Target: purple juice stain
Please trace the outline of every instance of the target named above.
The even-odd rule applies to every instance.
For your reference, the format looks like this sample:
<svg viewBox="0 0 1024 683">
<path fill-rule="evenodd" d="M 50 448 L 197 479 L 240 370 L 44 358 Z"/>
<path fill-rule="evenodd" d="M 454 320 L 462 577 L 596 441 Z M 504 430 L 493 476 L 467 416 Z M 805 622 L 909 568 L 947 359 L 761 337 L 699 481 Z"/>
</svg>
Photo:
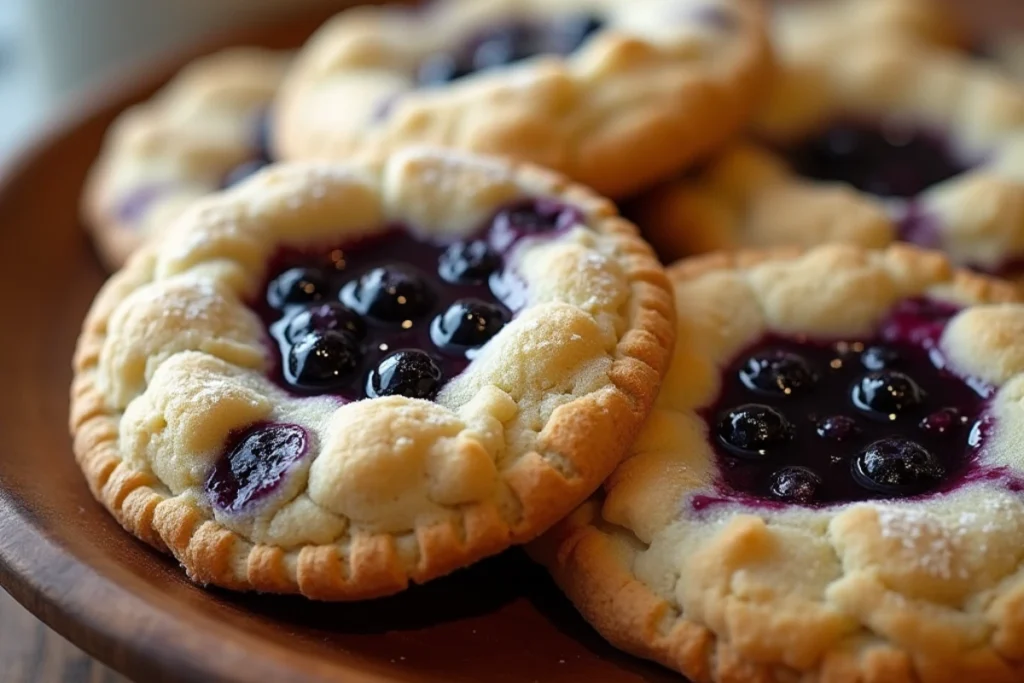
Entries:
<svg viewBox="0 0 1024 683">
<path fill-rule="evenodd" d="M 698 24 L 712 28 L 723 33 L 732 32 L 737 28 L 738 24 L 736 15 L 719 4 L 707 4 L 694 8 L 688 2 L 683 13 L 684 18 L 691 20 Z"/>
<path fill-rule="evenodd" d="M 497 212 L 476 235 L 448 244 L 423 239 L 398 226 L 382 234 L 332 248 L 309 251 L 284 250 L 275 255 L 267 270 L 266 297 L 253 305 L 263 320 L 274 343 L 277 365 L 273 377 L 286 389 L 300 395 L 333 395 L 350 402 L 373 396 L 403 395 L 431 400 L 446 383 L 462 372 L 480 349 L 501 331 L 525 302 L 524 286 L 505 261 L 520 240 L 537 238 L 548 239 L 583 221 L 580 211 L 547 199 L 517 201 Z"/>
<path fill-rule="evenodd" d="M 696 496 L 689 503 L 696 512 L 730 502 L 771 509 L 783 504 L 814 506 L 862 500 L 915 497 L 949 490 L 973 478 L 984 435 L 992 430 L 992 417 L 984 411 L 994 388 L 957 376 L 943 363 L 935 364 L 941 332 L 959 309 L 949 304 L 926 299 L 908 299 L 897 304 L 872 338 L 829 342 L 769 335 L 748 349 L 725 370 L 720 398 L 701 414 L 708 425 L 720 472 L 716 493 Z"/>
<path fill-rule="evenodd" d="M 225 453 L 218 462 L 206 481 L 205 488 L 212 502 L 223 511 L 237 514 L 253 503 L 273 493 L 309 451 L 309 436 L 301 426 L 286 424 L 258 424 L 248 429 L 231 435 L 225 448 Z"/>
<path fill-rule="evenodd" d="M 137 224 L 149 210 L 155 201 L 165 196 L 176 187 L 177 183 L 167 181 L 139 186 L 124 196 L 115 209 L 115 214 L 119 222 L 126 224 Z"/>
<path fill-rule="evenodd" d="M 912 201 L 908 205 L 897 225 L 899 239 L 923 248 L 932 249 L 943 249 L 939 217 L 929 213 L 917 202 Z"/>
<path fill-rule="evenodd" d="M 972 165 L 957 156 L 946 136 L 923 127 L 901 122 L 872 123 L 859 120 L 839 120 L 817 134 L 782 151 L 795 171 L 805 177 L 826 181 L 845 182 L 864 192 L 883 197 L 913 198 L 932 186 L 971 169 Z"/>
</svg>

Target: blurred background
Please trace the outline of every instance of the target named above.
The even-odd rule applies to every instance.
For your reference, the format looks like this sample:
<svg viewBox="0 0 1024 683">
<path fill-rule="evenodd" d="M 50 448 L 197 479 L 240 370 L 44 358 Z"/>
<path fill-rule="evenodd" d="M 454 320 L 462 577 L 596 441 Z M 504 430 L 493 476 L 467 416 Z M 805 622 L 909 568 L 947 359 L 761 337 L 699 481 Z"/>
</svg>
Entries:
<svg viewBox="0 0 1024 683">
<path fill-rule="evenodd" d="M 6 155 L 51 113 L 57 113 L 72 93 L 90 88 L 119 70 L 126 70 L 179 46 L 228 28 L 269 21 L 288 13 L 339 8 L 352 3 L 341 0 L 0 0 L 0 160 Z M 1024 0 L 941 0 L 961 10 L 964 20 L 986 35 L 1011 29 L 1024 31 Z"/>
<path fill-rule="evenodd" d="M 152 0 L 0 0 L 0 159 L 21 142 L 47 114 L 58 109 L 72 95 L 142 61 L 153 59 L 177 46 L 200 39 L 229 27 L 271 21 L 281 15 L 347 5 L 342 0 Z"/>
</svg>

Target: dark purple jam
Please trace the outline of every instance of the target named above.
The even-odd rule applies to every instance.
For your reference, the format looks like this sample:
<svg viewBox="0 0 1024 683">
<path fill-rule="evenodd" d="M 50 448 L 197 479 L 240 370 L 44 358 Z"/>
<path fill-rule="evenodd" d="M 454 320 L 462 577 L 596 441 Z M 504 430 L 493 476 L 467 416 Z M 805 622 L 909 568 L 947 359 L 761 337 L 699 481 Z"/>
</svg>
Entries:
<svg viewBox="0 0 1024 683">
<path fill-rule="evenodd" d="M 581 46 L 593 34 L 601 29 L 603 24 L 600 18 L 590 15 L 569 15 L 550 21 L 519 20 L 483 30 L 452 50 L 433 54 L 420 64 L 417 77 L 419 84 L 426 86 L 441 85 L 477 72 L 507 65 L 542 54 L 569 55 Z"/>
<path fill-rule="evenodd" d="M 966 472 L 977 444 L 979 426 L 991 388 L 956 376 L 947 369 L 936 345 L 949 319 L 957 312 L 953 306 L 921 299 L 902 301 L 882 324 L 874 338 L 828 342 L 771 336 L 748 349 L 726 369 L 720 398 L 704 413 L 719 462 L 722 499 L 751 499 L 774 503 L 814 505 L 871 499 L 913 496 L 938 490 Z"/>
<path fill-rule="evenodd" d="M 505 268 L 505 259 L 514 245 L 523 238 L 552 235 L 580 222 L 581 216 L 577 210 L 546 200 L 527 200 L 500 210 L 474 238 L 446 244 L 427 241 L 398 228 L 372 238 L 315 252 L 284 251 L 270 265 L 264 300 L 256 304 L 279 353 L 277 380 L 290 391 L 306 395 L 332 394 L 348 401 L 395 395 L 432 400 L 443 385 L 464 370 L 476 352 L 502 330 L 521 304 L 522 293 L 515 291 L 516 278 Z"/>
<path fill-rule="evenodd" d="M 286 424 L 260 424 L 231 436 L 225 448 L 226 454 L 221 458 L 208 478 L 205 487 L 211 501 L 221 509 L 228 512 L 237 512 L 275 491 L 286 477 L 309 451 L 309 437 L 305 430 L 299 426 Z"/>
<path fill-rule="evenodd" d="M 960 159 L 944 136 L 918 126 L 897 122 L 875 124 L 859 121 L 838 121 L 819 133 L 785 150 L 788 159 L 794 170 L 805 177 L 828 181 L 845 182 L 862 191 L 883 197 L 912 198 L 934 185 L 969 170 L 971 166 Z"/>
</svg>

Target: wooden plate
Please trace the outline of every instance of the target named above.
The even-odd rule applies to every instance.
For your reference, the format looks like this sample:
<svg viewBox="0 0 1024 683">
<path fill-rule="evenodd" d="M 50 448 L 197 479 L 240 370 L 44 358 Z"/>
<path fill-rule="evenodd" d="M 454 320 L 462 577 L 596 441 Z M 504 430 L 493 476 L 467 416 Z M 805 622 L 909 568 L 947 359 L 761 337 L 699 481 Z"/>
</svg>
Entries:
<svg viewBox="0 0 1024 683">
<path fill-rule="evenodd" d="M 398 598 L 352 605 L 312 604 L 302 599 L 235 595 L 192 587 L 174 562 L 131 538 L 93 501 L 74 462 L 66 429 L 71 355 L 82 318 L 104 277 L 78 224 L 76 208 L 82 181 L 111 119 L 128 104 L 148 94 L 180 61 L 144 80 L 122 79 L 129 87 L 102 95 L 88 111 L 70 111 L 69 123 L 58 125 L 0 176 L 0 359 L 0 583 L 42 620 L 94 656 L 139 681 L 238 681 L 455 682 L 600 681 L 605 683 L 679 680 L 667 672 L 616 653 L 584 624 L 543 573 L 516 551 Z M 233 42 L 293 45 L 310 29 L 309 25 L 268 35 L 236 36 Z"/>
<path fill-rule="evenodd" d="M 104 277 L 79 226 L 76 207 L 84 176 L 98 149 L 107 124 L 126 106 L 147 96 L 195 51 L 140 77 L 118 79 L 126 85 L 95 96 L 93 104 L 73 111 L 0 174 L 0 381 L 0 584 L 40 618 L 83 649 L 131 677 L 147 681 L 344 681 L 348 683 L 477 683 L 574 682 L 631 683 L 681 680 L 667 671 L 618 653 L 602 641 L 579 617 L 540 570 L 515 551 L 396 598 L 351 605 L 314 604 L 295 598 L 244 596 L 198 589 L 187 582 L 174 562 L 131 538 L 93 501 L 74 462 L 66 429 L 71 352 L 85 311 Z M 316 24 L 314 20 L 287 27 L 236 35 L 227 43 L 297 46 Z M 1005 11 L 1021 13 L 1017 0 L 992 0 Z"/>
</svg>

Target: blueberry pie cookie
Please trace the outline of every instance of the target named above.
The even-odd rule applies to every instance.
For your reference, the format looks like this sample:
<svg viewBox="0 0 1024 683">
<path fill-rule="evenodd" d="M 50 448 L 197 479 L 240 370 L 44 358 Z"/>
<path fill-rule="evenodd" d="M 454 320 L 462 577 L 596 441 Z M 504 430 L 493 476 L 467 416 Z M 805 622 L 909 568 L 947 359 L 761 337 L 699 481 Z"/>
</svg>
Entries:
<svg viewBox="0 0 1024 683">
<path fill-rule="evenodd" d="M 654 400 L 675 338 L 670 285 L 652 253 L 611 203 L 546 171 L 444 151 L 407 150 L 379 163 L 305 162 L 272 167 L 233 188 L 196 202 L 156 241 L 140 250 L 99 295 L 84 325 L 75 360 L 71 423 L 78 460 L 96 497 L 136 536 L 175 555 L 195 581 L 240 590 L 293 593 L 330 601 L 392 594 L 534 537 L 588 497 L 626 453 Z"/>
<path fill-rule="evenodd" d="M 695 175 L 666 184 L 638 200 L 634 216 L 665 259 L 713 250 L 788 245 L 812 246 L 832 240 L 874 247 L 899 239 L 946 251 L 956 264 L 1008 275 L 1015 273 L 1024 254 L 1024 90 L 992 67 L 957 53 L 909 41 L 845 39 L 837 34 L 832 43 L 801 51 L 782 43 L 782 74 L 749 139 L 730 148 Z"/>
<path fill-rule="evenodd" d="M 442 0 L 423 9 L 359 8 L 342 13 L 312 37 L 282 89 L 275 131 L 276 152 L 284 159 L 343 158 L 354 152 L 387 152 L 416 141 L 512 157 L 554 168 L 616 199 L 674 172 L 723 143 L 748 120 L 772 69 L 758 0 L 468 0 Z"/>
<path fill-rule="evenodd" d="M 905 245 L 870 251 L 850 245 L 826 245 L 807 251 L 745 251 L 699 257 L 669 269 L 676 296 L 678 344 L 655 409 L 631 452 L 595 497 L 531 547 L 587 618 L 616 645 L 679 670 L 693 681 L 941 682 L 1021 680 L 1024 666 L 1024 309 L 1015 286 L 952 268 L 944 256 Z"/>
<path fill-rule="evenodd" d="M 92 170 L 83 199 L 83 217 L 94 238 L 102 260 L 112 269 L 118 269 L 143 240 L 197 198 L 232 184 L 268 163 L 266 113 L 289 62 L 285 54 L 252 48 L 235 48 L 197 60 L 186 68 L 152 100 L 128 110 L 111 127 L 99 159 Z"/>
</svg>

